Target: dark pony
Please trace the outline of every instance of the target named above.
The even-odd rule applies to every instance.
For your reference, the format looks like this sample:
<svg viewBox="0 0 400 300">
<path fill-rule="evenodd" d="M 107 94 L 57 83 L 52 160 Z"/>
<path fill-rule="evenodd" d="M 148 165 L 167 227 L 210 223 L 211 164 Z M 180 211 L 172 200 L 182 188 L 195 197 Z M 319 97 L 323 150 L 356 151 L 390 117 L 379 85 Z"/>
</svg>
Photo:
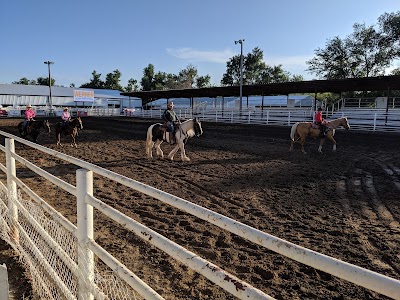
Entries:
<svg viewBox="0 0 400 300">
<path fill-rule="evenodd" d="M 290 151 L 292 151 L 294 143 L 297 142 L 301 144 L 301 151 L 305 154 L 304 146 L 307 135 L 315 138 L 320 137 L 320 132 L 319 128 L 314 128 L 312 122 L 297 122 L 292 126 L 290 135 L 291 141 Z M 351 128 L 348 122 L 347 117 L 343 117 L 331 121 L 326 123 L 325 125 L 327 129 L 326 138 L 333 143 L 333 151 L 336 151 L 336 142 L 334 138 L 336 128 L 340 126 L 344 127 L 347 130 Z M 324 144 L 325 138 L 323 135 L 320 140 L 320 144 L 318 150 L 322 154 L 322 145 Z"/>
<path fill-rule="evenodd" d="M 182 161 L 191 161 L 186 155 L 184 146 L 187 141 L 190 137 L 202 135 L 203 132 L 200 120 L 197 118 L 194 119 L 190 119 L 179 124 L 174 134 L 176 146 L 172 150 L 168 155 L 168 159 L 173 160 L 174 156 L 180 148 L 181 151 L 181 157 Z M 148 129 L 147 133 L 146 148 L 146 153 L 148 158 L 153 158 L 152 150 L 155 146 L 157 155 L 163 158 L 164 156 L 160 146 L 164 141 L 171 143 L 170 138 L 170 133 L 163 130 L 163 124 L 158 123 L 151 125 Z"/>
<path fill-rule="evenodd" d="M 58 122 L 55 127 L 56 131 L 56 141 L 58 146 L 62 146 L 61 143 L 61 135 L 63 132 L 65 136 L 69 135 L 71 138 L 71 146 L 77 148 L 76 139 L 77 134 L 78 136 L 78 130 L 82 130 L 83 126 L 82 121 L 80 117 L 79 117 L 71 119 L 69 122 L 67 122 L 64 129 L 62 126 L 62 122 Z"/>
<path fill-rule="evenodd" d="M 29 121 L 27 127 L 27 133 L 24 132 L 23 127 L 23 121 L 18 124 L 18 130 L 20 134 L 21 137 L 26 138 L 29 134 L 32 138 L 33 142 L 37 143 L 36 142 L 41 128 L 45 129 L 49 134 L 51 132 L 50 125 L 48 120 L 32 120 L 34 121 Z"/>
</svg>

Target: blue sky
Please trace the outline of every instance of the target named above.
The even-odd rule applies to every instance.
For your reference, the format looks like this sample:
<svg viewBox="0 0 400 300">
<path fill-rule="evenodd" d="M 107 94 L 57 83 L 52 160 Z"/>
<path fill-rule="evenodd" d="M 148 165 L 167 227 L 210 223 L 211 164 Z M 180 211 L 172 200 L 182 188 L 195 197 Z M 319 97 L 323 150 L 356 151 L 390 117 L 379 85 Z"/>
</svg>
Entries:
<svg viewBox="0 0 400 300">
<path fill-rule="evenodd" d="M 303 75 L 306 80 L 312 80 L 315 76 L 306 72 L 306 61 L 312 58 L 317 48 L 324 48 L 327 40 L 336 36 L 343 38 L 352 33 L 354 23 L 376 24 L 379 16 L 386 12 L 396 12 L 400 10 L 399 0 L 297 0 L 249 0 L 245 1 L 231 0 L 168 0 L 138 1 L 129 0 L 99 1 L 5 0 L 0 3 L 0 31 L 1 35 L 0 58 L 0 83 L 10 83 L 24 77 L 31 79 L 48 76 L 47 67 L 43 62 L 48 60 L 56 62 L 51 67 L 51 74 L 57 85 L 81 84 L 90 81 L 93 69 L 100 73 L 104 81 L 106 74 L 118 69 L 122 72 L 121 84 L 126 87 L 129 77 L 140 81 L 145 67 L 150 63 L 159 71 L 176 74 L 190 64 L 196 67 L 200 76 L 210 74 L 212 83 L 219 85 L 226 68 L 226 63 L 231 57 L 240 53 L 240 45 L 235 45 L 234 40 L 245 39 L 243 49 L 244 55 L 258 46 L 263 52 L 266 65 L 282 65 L 289 73 Z"/>
</svg>

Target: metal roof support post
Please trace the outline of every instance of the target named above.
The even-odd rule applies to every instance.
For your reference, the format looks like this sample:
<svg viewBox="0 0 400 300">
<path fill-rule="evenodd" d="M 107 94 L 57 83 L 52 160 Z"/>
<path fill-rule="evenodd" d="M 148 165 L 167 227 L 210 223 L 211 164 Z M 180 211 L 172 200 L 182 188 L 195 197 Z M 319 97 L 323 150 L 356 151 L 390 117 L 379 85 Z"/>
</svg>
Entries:
<svg viewBox="0 0 400 300">
<path fill-rule="evenodd" d="M 387 125 L 388 114 L 389 108 L 389 102 L 390 88 L 388 84 L 387 95 L 386 112 L 385 121 L 385 125 Z"/>
<path fill-rule="evenodd" d="M 240 114 L 242 111 L 242 95 L 243 77 L 243 43 L 245 40 L 243 39 L 239 39 L 241 40 L 235 41 L 235 44 L 238 44 L 238 42 L 241 46 L 240 63 L 240 107 Z"/>
<path fill-rule="evenodd" d="M 193 119 L 194 109 L 194 100 L 193 95 L 190 99 L 191 112 L 191 116 Z"/>
<path fill-rule="evenodd" d="M 224 114 L 224 96 L 222 96 L 221 104 L 222 112 L 222 118 Z"/>
</svg>

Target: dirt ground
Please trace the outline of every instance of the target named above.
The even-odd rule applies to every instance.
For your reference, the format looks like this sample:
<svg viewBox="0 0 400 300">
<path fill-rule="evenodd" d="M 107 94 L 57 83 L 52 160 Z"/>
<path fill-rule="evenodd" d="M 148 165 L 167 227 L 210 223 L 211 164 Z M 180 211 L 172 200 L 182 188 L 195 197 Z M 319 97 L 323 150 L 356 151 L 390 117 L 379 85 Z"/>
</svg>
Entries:
<svg viewBox="0 0 400 300">
<path fill-rule="evenodd" d="M 400 280 L 400 151 L 400 134 L 337 130 L 335 137 L 338 144 L 336 153 L 332 153 L 332 143 L 325 143 L 322 154 L 317 152 L 318 140 L 307 138 L 306 147 L 307 155 L 302 154 L 299 145 L 290 153 L 289 127 L 219 124 L 203 122 L 204 135 L 189 140 L 186 147 L 190 162 L 181 162 L 179 152 L 174 162 L 164 159 L 147 159 L 144 154 L 147 127 L 155 121 L 124 118 L 87 118 L 83 119 L 84 130 L 79 133 L 77 149 L 70 147 L 64 137 L 64 148 L 56 147 L 54 134 L 39 134 L 38 143 L 95 164 L 180 197 L 288 241 L 350 263 Z M 95 176 L 94 196 L 161 234 L 176 242 L 277 299 L 384 299 L 388 298 L 277 254 L 220 229 L 186 213 L 98 176 Z M 95 240 L 121 261 L 166 299 L 234 299 L 230 294 L 134 235 L 118 227 L 105 217 L 95 213 Z M 25 170 L 24 182 L 76 225 L 76 207 L 74 198 Z M 70 183 L 75 184 L 74 167 L 15 143 L 17 153 Z M 16 134 L 17 119 L 0 119 L 0 130 Z M 29 294 L 29 285 L 21 285 L 27 290 L 14 292 L 20 295 Z M 172 146 L 163 144 L 163 150 L 167 155 Z M 11 268 L 11 274 L 18 273 Z"/>
</svg>

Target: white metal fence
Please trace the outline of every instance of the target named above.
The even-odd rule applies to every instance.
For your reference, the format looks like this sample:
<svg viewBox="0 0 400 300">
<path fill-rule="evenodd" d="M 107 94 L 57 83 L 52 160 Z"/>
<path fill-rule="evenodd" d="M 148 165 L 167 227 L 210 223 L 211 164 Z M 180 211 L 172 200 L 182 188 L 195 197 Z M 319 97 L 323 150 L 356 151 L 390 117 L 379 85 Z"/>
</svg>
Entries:
<svg viewBox="0 0 400 300">
<path fill-rule="evenodd" d="M 235 110 L 222 110 L 218 109 L 212 110 L 203 110 L 197 113 L 189 109 L 184 109 L 176 110 L 178 117 L 184 119 L 198 117 L 202 120 L 212 122 L 243 124 L 273 125 L 284 126 L 291 126 L 297 122 L 309 121 L 312 122 L 314 113 L 311 109 L 283 109 L 285 108 L 264 110 L 258 109 L 243 109 L 242 112 Z M 369 131 L 392 132 L 400 132 L 400 110 L 392 110 L 388 112 L 383 109 L 350 109 L 352 108 L 334 112 L 324 112 L 324 116 L 328 121 L 342 117 L 347 116 L 351 129 Z M 154 118 L 162 121 L 162 116 L 163 110 L 143 110 L 131 113 L 130 116 L 145 118 Z"/>
<path fill-rule="evenodd" d="M 44 299 L 135 299 L 137 294 L 146 299 L 163 299 L 161 296 L 95 242 L 93 229 L 93 209 L 96 209 L 157 248 L 162 250 L 178 261 L 199 273 L 240 299 L 273 299 L 272 297 L 244 282 L 194 253 L 173 242 L 102 202 L 93 195 L 93 173 L 98 174 L 177 208 L 259 245 L 302 263 L 395 299 L 400 299 L 400 281 L 347 263 L 294 244 L 231 219 L 215 212 L 108 170 L 92 164 L 0 131 L 0 135 L 6 136 L 5 146 L 0 146 L 0 150 L 5 152 L 6 165 L 0 163 L 0 168 L 7 176 L 7 185 L 0 184 L 0 217 L 0 235 L 19 252 L 22 259 L 32 275 L 34 290 Z M 29 169 L 76 197 L 77 203 L 77 226 L 71 223 L 51 207 L 17 177 L 17 163 Z M 49 173 L 15 153 L 15 141 L 80 167 L 76 172 L 76 187 Z M 108 272 L 98 266 L 99 260 L 108 268 Z M 21 192 L 27 195 L 29 199 L 23 199 Z"/>
</svg>

